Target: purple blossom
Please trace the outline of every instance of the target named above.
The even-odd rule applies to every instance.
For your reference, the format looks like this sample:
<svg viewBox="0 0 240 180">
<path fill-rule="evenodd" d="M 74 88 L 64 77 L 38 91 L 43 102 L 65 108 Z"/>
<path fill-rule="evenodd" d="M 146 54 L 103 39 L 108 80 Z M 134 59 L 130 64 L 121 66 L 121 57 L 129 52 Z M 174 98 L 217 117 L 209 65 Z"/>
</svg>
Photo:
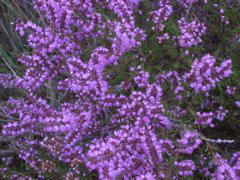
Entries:
<svg viewBox="0 0 240 180">
<path fill-rule="evenodd" d="M 195 163 L 191 160 L 184 160 L 180 162 L 175 161 L 174 165 L 178 167 L 180 177 L 181 176 L 192 176 L 193 174 L 193 172 L 196 168 Z"/>
<path fill-rule="evenodd" d="M 237 101 L 235 102 L 236 106 L 240 108 L 240 101 Z"/>
<path fill-rule="evenodd" d="M 212 56 L 208 54 L 203 57 L 200 61 L 197 58 L 193 63 L 190 72 L 185 74 L 183 78 L 184 78 L 184 80 L 190 83 L 190 87 L 193 88 L 196 93 L 200 92 L 204 92 L 207 96 L 211 88 L 215 87 L 217 82 L 218 82 L 223 79 L 230 76 L 232 72 L 232 66 L 231 68 L 232 63 L 231 60 L 227 60 L 223 62 L 220 66 L 214 67 L 216 60 L 213 56 Z"/>
<path fill-rule="evenodd" d="M 184 131 L 181 137 L 181 139 L 178 139 L 177 142 L 178 143 L 177 147 L 177 151 L 181 153 L 188 154 L 192 154 L 194 150 L 198 148 L 202 141 L 200 139 L 199 133 L 195 131 L 185 130 L 187 131 Z"/>
<path fill-rule="evenodd" d="M 165 1 L 160 0 L 158 4 L 159 9 L 156 10 L 151 12 L 151 20 L 154 24 L 155 26 L 152 27 L 152 30 L 154 30 L 158 32 L 164 31 L 163 30 L 165 26 L 164 23 L 169 17 L 172 14 L 173 10 L 172 5 L 171 5 L 169 0 L 163 0 Z"/>
<path fill-rule="evenodd" d="M 128 125 L 122 126 L 120 130 L 114 131 L 112 135 L 105 140 L 100 140 L 95 143 L 91 145 L 87 155 L 90 160 L 87 162 L 87 166 L 91 169 L 97 169 L 99 173 L 99 177 L 102 179 L 110 178 L 111 179 L 119 177 L 126 178 L 130 178 L 135 176 L 139 178 L 147 175 L 154 177 L 158 176 L 163 177 L 165 176 L 160 171 L 156 169 L 163 159 L 162 158 L 162 153 L 160 143 L 157 139 L 150 125 L 148 128 L 143 120 L 139 119 L 133 127 Z"/>
<path fill-rule="evenodd" d="M 197 21 L 193 21 L 189 23 L 184 19 L 186 18 L 181 18 L 178 22 L 181 33 L 181 34 L 178 38 L 179 45 L 182 47 L 188 48 L 192 46 L 196 46 L 198 44 L 202 42 L 201 36 L 206 32 L 206 28 L 204 24 L 202 23 L 198 23 Z"/>
<path fill-rule="evenodd" d="M 218 154 L 216 154 L 215 158 L 216 158 L 215 162 L 218 167 L 217 168 L 212 176 L 212 179 L 216 180 L 220 180 L 229 179 L 237 180 L 237 178 L 235 170 L 228 164 L 226 160 L 225 160 Z"/>
<path fill-rule="evenodd" d="M 212 112 L 206 112 L 200 113 L 202 112 L 197 112 L 196 115 L 197 117 L 194 123 L 200 125 L 210 125 L 210 127 L 214 127 L 214 125 L 212 123 L 214 113 Z"/>
</svg>

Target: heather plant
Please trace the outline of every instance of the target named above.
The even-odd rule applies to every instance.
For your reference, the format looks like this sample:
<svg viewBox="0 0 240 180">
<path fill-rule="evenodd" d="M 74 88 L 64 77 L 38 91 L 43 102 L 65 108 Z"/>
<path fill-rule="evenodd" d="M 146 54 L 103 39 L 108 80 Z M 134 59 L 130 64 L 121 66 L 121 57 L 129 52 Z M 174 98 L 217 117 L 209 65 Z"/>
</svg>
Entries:
<svg viewBox="0 0 240 180">
<path fill-rule="evenodd" d="M 0 110 L 1 122 L 0 156 L 2 156 L 0 166 L 1 178 L 10 179 L 157 179 L 240 179 L 239 160 L 240 145 L 238 132 L 240 128 L 238 124 L 240 102 L 239 61 L 240 57 L 238 36 L 240 24 L 238 20 L 240 13 L 232 6 L 231 2 L 192 0 L 153 0 L 34 0 L 30 3 L 37 13 L 33 18 L 19 18 L 14 21 L 14 26 L 23 42 L 27 43 L 28 48 L 19 47 L 17 60 L 10 57 L 4 44 L 1 53 L 1 58 L 7 69 L 0 74 L 0 84 L 2 88 Z"/>
</svg>

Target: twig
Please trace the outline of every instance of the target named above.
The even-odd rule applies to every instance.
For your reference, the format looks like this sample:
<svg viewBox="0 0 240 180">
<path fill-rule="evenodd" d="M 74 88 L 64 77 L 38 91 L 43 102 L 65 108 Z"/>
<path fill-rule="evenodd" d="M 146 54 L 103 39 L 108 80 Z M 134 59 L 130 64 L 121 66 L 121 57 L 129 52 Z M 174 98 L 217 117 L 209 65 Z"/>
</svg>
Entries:
<svg viewBox="0 0 240 180">
<path fill-rule="evenodd" d="M 15 77 L 18 78 L 17 74 L 16 73 L 8 63 L 5 59 L 6 58 L 2 57 L 3 60 L 8 67 L 12 72 Z"/>
<path fill-rule="evenodd" d="M 14 153 L 14 151 L 12 150 L 6 149 L 8 150 L 0 150 L 0 156 L 4 156 L 9 155 Z"/>
</svg>

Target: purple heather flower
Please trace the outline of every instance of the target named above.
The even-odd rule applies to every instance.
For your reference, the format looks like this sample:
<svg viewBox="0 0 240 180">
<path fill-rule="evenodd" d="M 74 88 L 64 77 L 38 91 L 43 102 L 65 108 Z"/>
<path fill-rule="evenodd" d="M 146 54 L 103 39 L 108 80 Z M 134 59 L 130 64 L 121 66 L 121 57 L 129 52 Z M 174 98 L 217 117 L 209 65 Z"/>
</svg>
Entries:
<svg viewBox="0 0 240 180">
<path fill-rule="evenodd" d="M 192 160 L 184 160 L 180 162 L 175 161 L 174 165 L 178 168 L 179 174 L 181 176 L 191 176 L 193 175 L 193 171 L 196 169 L 195 164 Z"/>
<path fill-rule="evenodd" d="M 182 135 L 181 139 L 178 139 L 177 142 L 177 151 L 181 153 L 188 154 L 192 154 L 194 150 L 198 148 L 202 141 L 200 140 L 199 133 L 195 131 L 185 130 Z"/>
</svg>

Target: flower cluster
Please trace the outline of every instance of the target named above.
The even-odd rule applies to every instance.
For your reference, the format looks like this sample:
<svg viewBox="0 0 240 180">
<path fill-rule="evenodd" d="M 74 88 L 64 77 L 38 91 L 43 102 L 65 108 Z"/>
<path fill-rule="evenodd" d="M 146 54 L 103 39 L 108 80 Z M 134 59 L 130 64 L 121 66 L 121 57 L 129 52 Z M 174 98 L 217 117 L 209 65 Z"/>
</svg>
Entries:
<svg viewBox="0 0 240 180">
<path fill-rule="evenodd" d="M 178 38 L 179 45 L 182 47 L 187 48 L 194 46 L 202 42 L 201 36 L 206 32 L 206 26 L 202 23 L 197 22 L 196 20 L 189 23 L 190 22 L 187 22 L 185 18 L 181 18 L 178 22 L 181 34 Z"/>
<path fill-rule="evenodd" d="M 139 86 L 137 87 L 146 87 L 148 85 L 148 81 L 150 76 L 149 73 L 142 70 L 134 77 L 134 79 L 135 83 Z"/>
<path fill-rule="evenodd" d="M 151 12 L 151 20 L 154 24 L 155 26 L 152 27 L 152 30 L 159 32 L 163 31 L 164 27 L 165 27 L 164 22 L 165 21 L 167 20 L 172 13 L 173 11 L 172 5 L 171 5 L 169 0 L 160 0 L 158 4 L 159 9 L 156 10 Z"/>
<path fill-rule="evenodd" d="M 231 68 L 232 61 L 230 60 L 226 60 L 222 62 L 220 66 L 214 67 L 216 60 L 213 56 L 212 56 L 208 54 L 204 56 L 203 56 L 200 61 L 197 58 L 193 63 L 190 72 L 185 74 L 184 76 L 184 80 L 189 82 L 190 83 L 190 87 L 193 88 L 196 93 L 200 92 L 204 92 L 207 96 L 211 88 L 215 87 L 217 82 L 218 82 L 223 79 L 230 76 L 232 72 L 232 66 Z"/>
<path fill-rule="evenodd" d="M 115 55 L 120 56 L 124 53 L 128 51 L 134 47 L 139 46 L 141 43 L 145 38 L 145 36 L 144 31 L 138 28 L 134 25 L 134 20 L 132 20 L 129 22 L 126 20 L 124 19 L 120 22 L 115 22 L 114 25 L 114 31 L 116 35 L 113 39 L 112 41 L 113 43 L 111 47 Z"/>
<path fill-rule="evenodd" d="M 185 131 L 182 135 L 181 139 L 178 139 L 177 142 L 178 142 L 177 149 L 178 152 L 186 154 L 192 154 L 194 150 L 198 148 L 198 147 L 201 143 L 202 141 L 200 140 L 199 133 L 195 131 L 185 130 Z"/>
<path fill-rule="evenodd" d="M 165 33 L 161 36 L 157 37 L 159 44 L 160 44 L 164 42 L 169 39 L 169 34 L 167 33 Z"/>
<path fill-rule="evenodd" d="M 237 87 L 233 86 L 227 86 L 226 89 L 226 93 L 229 95 L 234 95 L 236 93 L 237 89 Z"/>
<path fill-rule="evenodd" d="M 192 160 L 184 160 L 180 162 L 175 161 L 177 162 L 173 163 L 176 165 L 174 166 L 177 166 L 179 170 L 179 175 L 182 176 L 191 176 L 193 175 L 193 171 L 196 169 L 195 164 Z"/>
<path fill-rule="evenodd" d="M 216 112 L 215 113 L 215 118 L 218 120 L 223 121 L 226 115 L 229 111 L 228 110 L 224 110 L 222 106 L 219 106 Z"/>
<path fill-rule="evenodd" d="M 210 127 L 214 127 L 214 125 L 212 123 L 214 113 L 212 112 L 206 112 L 200 113 L 202 112 L 197 112 L 196 115 L 197 117 L 194 123 L 200 125 L 209 125 Z"/>
<path fill-rule="evenodd" d="M 240 178 L 240 152 L 237 152 L 233 154 L 231 160 L 230 158 L 229 164 L 234 170 L 236 174 L 237 178 Z"/>
<path fill-rule="evenodd" d="M 159 86 L 163 86 L 168 82 L 170 82 L 170 88 L 173 92 L 177 99 L 180 100 L 182 99 L 182 92 L 184 91 L 183 80 L 182 76 L 180 76 L 178 72 L 174 71 L 170 71 L 168 72 L 164 72 L 160 74 L 157 75 L 156 80 L 157 84 L 161 85 Z"/>
<path fill-rule="evenodd" d="M 215 157 L 216 160 L 215 161 L 216 165 L 218 166 L 213 175 L 212 174 L 212 179 L 216 180 L 219 179 L 238 179 L 236 175 L 236 174 L 235 170 L 231 167 L 227 161 L 222 158 L 219 154 L 216 154 Z"/>
<path fill-rule="evenodd" d="M 219 106 L 217 110 L 214 112 L 206 112 L 200 113 L 202 112 L 197 112 L 196 115 L 197 116 L 194 123 L 200 125 L 209 125 L 210 127 L 214 127 L 216 126 L 212 123 L 213 119 L 214 118 L 220 121 L 223 121 L 225 117 L 228 112 L 228 110 L 224 110 L 222 106 Z"/>
<path fill-rule="evenodd" d="M 162 153 L 160 144 L 150 126 L 147 127 L 145 124 L 145 119 L 141 119 L 137 121 L 133 127 L 128 125 L 122 126 L 120 130 L 114 131 L 112 135 L 105 140 L 98 140 L 95 144 L 91 145 L 87 155 L 90 159 L 87 165 L 90 169 L 97 169 L 99 173 L 99 177 L 103 179 L 126 178 L 131 178 L 135 176 L 139 178 L 144 175 L 145 176 L 150 174 L 154 177 L 164 177 L 164 175 L 159 168 L 161 168 L 157 165 L 163 161 L 162 157 Z"/>
</svg>

